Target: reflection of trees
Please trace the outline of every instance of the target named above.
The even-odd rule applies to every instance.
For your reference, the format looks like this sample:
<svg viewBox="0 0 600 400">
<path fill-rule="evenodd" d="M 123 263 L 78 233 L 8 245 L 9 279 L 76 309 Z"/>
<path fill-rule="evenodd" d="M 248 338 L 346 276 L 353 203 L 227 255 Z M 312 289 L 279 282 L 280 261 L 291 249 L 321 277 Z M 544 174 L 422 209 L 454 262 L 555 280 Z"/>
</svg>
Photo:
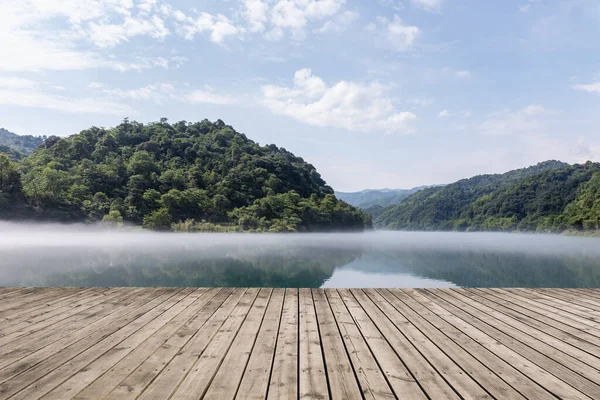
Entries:
<svg viewBox="0 0 600 400">
<path fill-rule="evenodd" d="M 581 256 L 562 257 L 505 253 L 439 251 L 425 251 L 397 252 L 390 251 L 365 254 L 358 262 L 353 263 L 353 267 L 367 273 L 409 273 L 416 276 L 453 282 L 456 285 L 468 287 L 600 287 L 600 260 Z"/>
<path fill-rule="evenodd" d="M 437 251 L 349 250 L 274 245 L 269 247 L 255 246 L 192 246 L 172 246 L 167 249 L 118 249 L 104 250 L 74 247 L 3 251 L 0 257 L 0 286 L 190 286 L 319 287 L 331 277 L 335 268 L 343 266 L 366 273 L 407 274 L 425 278 L 447 281 L 460 286 L 479 287 L 600 287 L 600 260 L 591 258 L 525 255 L 520 253 L 502 253 L 463 251 Z"/>
<path fill-rule="evenodd" d="M 314 248 L 286 248 L 268 251 L 252 248 L 192 250 L 184 248 L 165 252 L 140 253 L 133 251 L 104 251 L 85 249 L 43 250 L 4 254 L 0 264 L 0 285 L 47 286 L 177 286 L 208 287 L 217 286 L 242 287 L 319 287 L 332 275 L 335 268 L 349 263 L 360 255 L 360 251 Z"/>
</svg>

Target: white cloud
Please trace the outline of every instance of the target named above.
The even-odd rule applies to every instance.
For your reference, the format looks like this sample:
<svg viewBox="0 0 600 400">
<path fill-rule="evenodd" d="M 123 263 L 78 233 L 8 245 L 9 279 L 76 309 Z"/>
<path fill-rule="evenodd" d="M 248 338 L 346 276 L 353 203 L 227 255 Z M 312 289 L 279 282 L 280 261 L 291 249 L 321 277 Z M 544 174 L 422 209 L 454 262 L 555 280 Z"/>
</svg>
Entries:
<svg viewBox="0 0 600 400">
<path fill-rule="evenodd" d="M 151 14 L 156 2 L 152 0 L 139 0 L 137 9 L 132 0 L 24 0 L 11 2 L 2 2 L 0 17 L 0 53 L 7 62 L 0 63 L 0 70 L 9 71 L 80 70 L 92 68 L 110 68 L 118 70 L 143 69 L 158 65 L 148 60 L 140 62 L 129 62 L 115 58 L 110 58 L 97 51 L 89 42 L 100 48 L 112 47 L 133 37 L 145 35 L 158 39 L 164 38 L 169 32 L 163 20 L 155 13 Z"/>
<path fill-rule="evenodd" d="M 201 12 L 193 8 L 187 13 L 173 7 L 165 0 L 21 0 L 17 1 L 3 0 L 0 7 L 0 53 L 6 62 L 0 63 L 0 71 L 83 70 L 93 68 L 110 68 L 118 70 L 141 69 L 158 65 L 150 63 L 141 66 L 137 63 L 124 60 L 126 53 L 120 52 L 109 56 L 101 49 L 112 48 L 139 37 L 146 37 L 161 41 L 174 32 L 190 41 L 200 34 L 206 34 L 213 42 L 222 45 L 231 38 L 243 39 L 247 32 L 263 34 L 267 40 L 279 40 L 288 35 L 298 42 L 306 37 L 306 25 L 310 22 L 318 22 L 327 24 L 324 30 L 339 30 L 357 16 L 352 12 L 342 10 L 347 0 L 241 0 L 241 10 L 231 10 L 231 16 Z M 245 19 L 249 25 L 245 28 L 239 19 Z"/>
<path fill-rule="evenodd" d="M 472 77 L 471 72 L 467 70 L 459 70 L 454 72 L 455 76 L 460 79 L 468 79 Z"/>
<path fill-rule="evenodd" d="M 459 70 L 452 68 L 448 67 L 444 67 L 440 69 L 427 69 L 423 70 L 425 78 L 432 80 L 446 80 L 451 79 L 468 80 L 472 77 L 472 73 L 468 70 Z"/>
<path fill-rule="evenodd" d="M 243 9 L 242 13 L 248 22 L 248 28 L 250 32 L 264 32 L 264 38 L 271 41 L 281 40 L 288 32 L 293 40 L 300 41 L 306 37 L 305 29 L 309 23 L 331 18 L 319 29 L 314 29 L 321 32 L 340 30 L 346 25 L 350 23 L 349 19 L 355 20 L 358 14 L 350 11 L 339 14 L 347 0 L 276 0 L 272 1 L 258 0 L 243 0 Z"/>
<path fill-rule="evenodd" d="M 595 93 L 600 94 L 600 82 L 594 82 L 596 83 L 588 84 L 578 84 L 573 86 L 574 89 L 587 92 L 590 93 Z"/>
<path fill-rule="evenodd" d="M 0 77 L 0 88 L 11 89 L 25 89 L 32 88 L 36 86 L 35 82 L 31 80 L 17 77 Z"/>
<path fill-rule="evenodd" d="M 396 50 L 402 51 L 406 50 L 412 46 L 416 40 L 421 34 L 421 30 L 415 26 L 405 25 L 399 16 L 395 16 L 394 21 L 390 22 L 387 27 L 387 35 L 390 42 Z"/>
<path fill-rule="evenodd" d="M 204 12 L 202 12 L 194 18 L 187 16 L 185 18 L 180 25 L 180 32 L 185 39 L 190 40 L 194 39 L 195 35 L 199 33 L 210 33 L 210 40 L 218 44 L 222 44 L 228 37 L 239 37 L 243 32 L 243 28 L 237 26 L 227 17 L 221 14 L 214 15 Z"/>
<path fill-rule="evenodd" d="M 458 112 L 452 112 L 446 109 L 444 109 L 438 113 L 438 117 L 442 118 L 453 117 L 470 118 L 472 114 L 473 113 L 469 110 Z"/>
<path fill-rule="evenodd" d="M 89 88 L 96 89 L 101 88 L 105 86 L 103 83 L 92 81 L 94 82 L 90 82 L 88 85 Z"/>
<path fill-rule="evenodd" d="M 313 75 L 311 69 L 302 69 L 295 73 L 293 87 L 288 87 L 268 85 L 262 87 L 262 104 L 276 114 L 288 116 L 305 123 L 316 126 L 341 128 L 351 131 L 382 131 L 387 133 L 406 132 L 410 131 L 410 123 L 417 118 L 413 113 L 409 112 L 396 110 L 392 100 L 388 95 L 386 87 L 376 83 L 367 85 L 354 82 L 340 81 L 329 87 L 320 77 Z"/>
<path fill-rule="evenodd" d="M 328 21 L 320 28 L 315 31 L 322 33 L 333 32 L 342 32 L 350 25 L 354 22 L 359 19 L 360 15 L 359 13 L 351 11 L 346 11 L 343 13 L 338 15 L 333 19 Z"/>
<path fill-rule="evenodd" d="M 428 106 L 433 104 L 434 102 L 434 100 L 430 98 L 422 97 L 423 98 L 416 97 L 411 99 L 410 99 L 407 101 L 411 104 L 417 105 L 420 106 Z"/>
<path fill-rule="evenodd" d="M 244 0 L 245 12 L 244 14 L 249 23 L 249 28 L 251 32 L 263 32 L 265 29 L 265 25 L 267 21 L 267 16 L 268 6 L 265 1 L 259 0 Z"/>
<path fill-rule="evenodd" d="M 426 11 L 431 12 L 438 12 L 441 10 L 442 0 L 411 0 L 411 3 L 416 6 L 421 8 Z"/>
<path fill-rule="evenodd" d="M 373 32 L 377 30 L 377 25 L 375 23 L 371 22 L 372 23 L 367 24 L 363 29 L 368 32 Z"/>
<path fill-rule="evenodd" d="M 238 103 L 237 99 L 229 95 L 225 94 L 217 94 L 210 90 L 195 90 L 190 93 L 183 96 L 183 99 L 190 103 L 199 104 L 231 105 Z"/>
<path fill-rule="evenodd" d="M 133 100 L 150 100 L 160 104 L 165 100 L 173 96 L 174 86 L 169 83 L 161 83 L 159 84 L 153 84 L 142 87 L 141 88 L 125 90 L 119 89 L 104 89 L 102 92 L 109 95 L 121 98 Z"/>
<path fill-rule="evenodd" d="M 182 101 L 194 104 L 205 104 L 228 105 L 239 103 L 238 99 L 228 94 L 216 93 L 215 89 L 207 85 L 203 89 L 182 91 L 169 82 L 161 83 L 156 83 L 133 89 L 108 88 L 103 84 L 94 82 L 88 86 L 98 90 L 102 93 L 110 98 L 115 98 L 138 101 L 152 101 L 161 104 L 169 100 Z"/>
<path fill-rule="evenodd" d="M 370 32 L 374 32 L 376 36 L 379 36 L 379 40 L 383 39 L 387 41 L 392 48 L 397 51 L 405 51 L 411 48 L 422 33 L 418 27 L 405 24 L 400 17 L 396 15 L 392 21 L 385 17 L 377 17 L 377 24 L 373 23 L 368 24 L 364 29 Z"/>
<path fill-rule="evenodd" d="M 511 135 L 527 135 L 540 133 L 543 129 L 543 122 L 541 117 L 550 113 L 543 106 L 534 104 L 516 111 L 510 109 L 494 112 L 489 114 L 487 119 L 479 126 L 479 131 L 484 135 L 492 136 Z"/>
<path fill-rule="evenodd" d="M 64 113 L 71 113 L 75 114 L 82 113 L 105 114 L 124 116 L 134 114 L 135 110 L 126 105 L 111 101 L 102 99 L 90 98 L 74 98 L 63 96 L 59 96 L 42 92 L 37 90 L 6 90 L 0 89 L 0 104 L 7 105 L 13 105 L 34 108 L 41 108 L 48 109 Z"/>
<path fill-rule="evenodd" d="M 527 13 L 531 8 L 534 4 L 539 3 L 539 0 L 527 0 L 527 2 L 517 7 L 521 13 Z"/>
<path fill-rule="evenodd" d="M 146 35 L 150 36 L 156 39 L 163 39 L 169 34 L 169 30 L 165 26 L 164 21 L 159 17 L 155 15 L 150 18 L 136 18 L 126 17 L 123 23 L 115 24 L 99 22 L 99 23 L 93 22 L 89 24 L 89 39 L 97 46 L 102 48 L 113 47 L 122 42 L 126 41 L 135 36 Z"/>
<path fill-rule="evenodd" d="M 307 16 L 304 10 L 300 8 L 298 4 L 294 1 L 286 0 L 281 0 L 274 5 L 270 12 L 270 16 L 271 22 L 274 26 L 282 28 L 301 28 L 305 26 L 307 22 Z"/>
</svg>

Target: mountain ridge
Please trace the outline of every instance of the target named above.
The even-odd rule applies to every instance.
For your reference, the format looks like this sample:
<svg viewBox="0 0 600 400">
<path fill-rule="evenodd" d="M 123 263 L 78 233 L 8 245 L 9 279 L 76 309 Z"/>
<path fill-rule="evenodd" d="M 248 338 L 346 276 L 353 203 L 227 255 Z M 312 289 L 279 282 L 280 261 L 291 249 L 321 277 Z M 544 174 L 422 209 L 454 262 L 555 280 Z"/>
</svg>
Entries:
<svg viewBox="0 0 600 400">
<path fill-rule="evenodd" d="M 43 143 L 46 137 L 42 136 L 22 135 L 17 134 L 0 127 L 0 147 L 0 152 L 7 153 L 7 148 L 13 150 L 13 158 L 18 159 L 30 154 Z"/>
<path fill-rule="evenodd" d="M 525 168 L 513 170 L 503 174 L 478 175 L 471 178 L 463 179 L 443 187 L 425 189 L 410 196 L 401 203 L 379 210 L 374 220 L 375 227 L 387 229 L 408 230 L 504 231 L 528 231 L 561 232 L 568 230 L 600 230 L 600 164 L 591 162 L 572 165 L 554 160 L 550 160 Z"/>
</svg>

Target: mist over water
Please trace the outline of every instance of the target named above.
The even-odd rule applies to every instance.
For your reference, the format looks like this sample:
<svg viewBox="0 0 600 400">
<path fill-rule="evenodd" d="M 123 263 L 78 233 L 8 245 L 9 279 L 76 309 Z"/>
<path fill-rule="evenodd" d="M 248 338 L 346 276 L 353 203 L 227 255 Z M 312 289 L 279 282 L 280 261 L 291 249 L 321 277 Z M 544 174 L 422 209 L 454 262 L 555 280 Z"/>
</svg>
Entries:
<svg viewBox="0 0 600 400">
<path fill-rule="evenodd" d="M 495 287 L 600 287 L 600 239 L 544 235 L 485 233 L 368 232 L 364 233 L 298 234 L 195 234 L 159 233 L 129 229 L 109 229 L 104 226 L 19 224 L 0 222 L 0 286 L 253 286 L 284 287 L 441 287 L 464 286 Z"/>
</svg>

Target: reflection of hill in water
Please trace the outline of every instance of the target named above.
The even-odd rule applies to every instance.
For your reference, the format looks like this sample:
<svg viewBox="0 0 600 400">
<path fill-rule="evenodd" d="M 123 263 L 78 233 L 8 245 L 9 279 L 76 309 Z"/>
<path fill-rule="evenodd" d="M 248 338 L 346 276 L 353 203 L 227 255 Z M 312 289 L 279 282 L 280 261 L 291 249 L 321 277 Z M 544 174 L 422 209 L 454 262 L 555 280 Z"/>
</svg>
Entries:
<svg viewBox="0 0 600 400">
<path fill-rule="evenodd" d="M 600 287 L 600 259 L 586 256 L 546 256 L 496 251 L 404 249 L 382 249 L 376 250 L 327 248 L 316 245 L 273 245 L 264 247 L 253 245 L 208 245 L 203 247 L 189 242 L 184 245 L 176 244 L 155 248 L 149 245 L 143 250 L 122 247 L 111 249 L 69 246 L 46 248 L 40 247 L 17 250 L 3 250 L 0 259 L 0 286 L 147 286 L 320 287 L 332 276 L 336 268 L 341 268 L 339 272 L 355 270 L 363 274 L 343 275 L 352 279 L 347 284 L 359 288 L 365 285 L 365 275 L 390 276 L 390 282 L 397 278 L 399 283 L 408 276 L 448 282 L 461 286 L 478 287 Z"/>
<path fill-rule="evenodd" d="M 420 277 L 453 282 L 456 285 L 468 287 L 600 287 L 600 260 L 586 257 L 565 257 L 530 255 L 514 253 L 466 252 L 440 251 L 387 252 L 369 252 L 345 267 L 355 269 L 365 273 L 398 274 L 409 274 Z"/>
<path fill-rule="evenodd" d="M 225 251 L 218 257 L 213 250 L 210 254 L 182 249 L 160 254 L 143 254 L 122 251 L 100 252 L 96 250 L 74 249 L 67 251 L 48 250 L 23 254 L 4 254 L 0 264 L 0 285 L 43 286 L 180 286 L 205 287 L 221 286 L 230 287 L 320 287 L 332 274 L 335 268 L 347 264 L 360 255 L 359 251 L 336 250 L 315 248 L 311 249 L 285 248 L 268 254 L 258 249 L 244 248 Z"/>
</svg>

